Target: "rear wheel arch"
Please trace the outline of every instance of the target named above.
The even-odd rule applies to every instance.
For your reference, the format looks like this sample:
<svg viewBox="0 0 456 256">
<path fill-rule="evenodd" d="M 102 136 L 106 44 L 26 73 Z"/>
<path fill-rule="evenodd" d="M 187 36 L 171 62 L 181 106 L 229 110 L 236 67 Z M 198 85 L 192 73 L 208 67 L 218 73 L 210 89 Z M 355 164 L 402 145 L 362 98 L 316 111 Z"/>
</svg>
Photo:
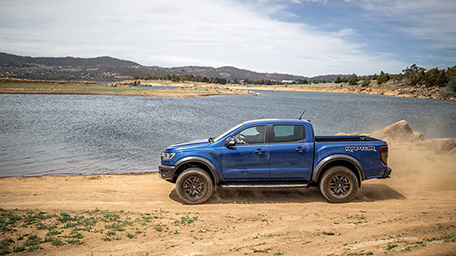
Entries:
<svg viewBox="0 0 456 256">
<path fill-rule="evenodd" d="M 356 176 L 358 180 L 358 185 L 361 189 L 361 184 L 365 177 L 364 170 L 362 166 L 359 161 L 352 157 L 347 155 L 333 155 L 321 160 L 315 168 L 312 177 L 312 182 L 319 183 L 325 172 L 331 168 L 337 166 L 342 166 L 347 168 L 351 170 Z"/>
</svg>

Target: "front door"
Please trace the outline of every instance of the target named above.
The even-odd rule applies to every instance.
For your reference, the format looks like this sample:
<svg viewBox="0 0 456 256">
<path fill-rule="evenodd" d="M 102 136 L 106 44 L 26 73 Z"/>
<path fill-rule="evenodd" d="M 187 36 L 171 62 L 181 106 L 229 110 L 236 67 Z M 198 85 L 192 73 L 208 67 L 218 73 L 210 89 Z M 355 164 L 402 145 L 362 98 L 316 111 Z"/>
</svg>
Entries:
<svg viewBox="0 0 456 256">
<path fill-rule="evenodd" d="M 237 180 L 244 179 L 258 179 L 269 178 L 269 146 L 266 142 L 266 126 L 253 126 L 245 129 L 231 137 L 235 140 L 236 145 L 231 147 L 223 147 L 221 151 L 221 159 L 222 173 L 225 179 Z"/>
</svg>

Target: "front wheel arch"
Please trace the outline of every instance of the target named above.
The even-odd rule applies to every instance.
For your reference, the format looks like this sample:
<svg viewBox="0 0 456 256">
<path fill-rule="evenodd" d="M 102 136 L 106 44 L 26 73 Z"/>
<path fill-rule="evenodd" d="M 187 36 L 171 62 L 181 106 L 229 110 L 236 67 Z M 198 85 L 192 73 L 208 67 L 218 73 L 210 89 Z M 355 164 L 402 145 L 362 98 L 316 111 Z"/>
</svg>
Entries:
<svg viewBox="0 0 456 256">
<path fill-rule="evenodd" d="M 186 157 L 177 161 L 175 164 L 177 166 L 173 179 L 173 183 L 175 183 L 182 172 L 183 172 L 187 169 L 193 167 L 202 169 L 208 173 L 211 177 L 214 184 L 214 185 L 218 185 L 220 182 L 220 177 L 218 173 L 217 169 L 212 162 L 205 158 L 194 156 L 189 156 L 191 157 Z"/>
</svg>

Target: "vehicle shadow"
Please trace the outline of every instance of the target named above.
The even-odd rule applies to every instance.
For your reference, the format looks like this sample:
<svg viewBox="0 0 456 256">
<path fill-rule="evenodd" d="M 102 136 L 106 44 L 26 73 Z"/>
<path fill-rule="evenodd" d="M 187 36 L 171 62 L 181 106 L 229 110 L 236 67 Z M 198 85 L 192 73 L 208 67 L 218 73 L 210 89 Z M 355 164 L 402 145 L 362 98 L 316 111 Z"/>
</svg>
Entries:
<svg viewBox="0 0 456 256">
<path fill-rule="evenodd" d="M 354 200 L 354 202 L 363 202 L 380 201 L 396 199 L 399 200 L 403 200 L 407 199 L 406 197 L 397 191 L 393 189 L 387 185 L 383 184 L 363 184 L 362 188 L 360 192 Z"/>
<path fill-rule="evenodd" d="M 298 188 L 288 189 L 228 189 L 218 188 L 211 197 L 205 204 L 270 204 L 293 203 L 328 202 L 321 194 L 317 187 L 312 187 L 307 189 Z M 363 184 L 363 186 L 359 193 L 353 202 L 366 202 L 390 200 L 395 199 L 404 200 L 406 197 L 388 186 L 383 184 Z M 169 193 L 169 198 L 177 202 L 182 203 L 179 199 L 174 189 Z"/>
</svg>

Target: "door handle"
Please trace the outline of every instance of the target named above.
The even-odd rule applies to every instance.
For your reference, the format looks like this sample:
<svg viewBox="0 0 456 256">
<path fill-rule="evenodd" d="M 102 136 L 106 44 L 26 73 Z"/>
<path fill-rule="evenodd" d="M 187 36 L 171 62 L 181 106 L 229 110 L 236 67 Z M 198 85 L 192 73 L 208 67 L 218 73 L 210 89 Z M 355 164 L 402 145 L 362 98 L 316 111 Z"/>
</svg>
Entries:
<svg viewBox="0 0 456 256">
<path fill-rule="evenodd" d="M 254 152 L 258 154 L 262 154 L 266 152 L 267 151 L 259 149 L 255 151 Z"/>
<path fill-rule="evenodd" d="M 306 148 L 299 147 L 295 149 L 296 151 L 301 152 L 306 151 Z"/>
</svg>

